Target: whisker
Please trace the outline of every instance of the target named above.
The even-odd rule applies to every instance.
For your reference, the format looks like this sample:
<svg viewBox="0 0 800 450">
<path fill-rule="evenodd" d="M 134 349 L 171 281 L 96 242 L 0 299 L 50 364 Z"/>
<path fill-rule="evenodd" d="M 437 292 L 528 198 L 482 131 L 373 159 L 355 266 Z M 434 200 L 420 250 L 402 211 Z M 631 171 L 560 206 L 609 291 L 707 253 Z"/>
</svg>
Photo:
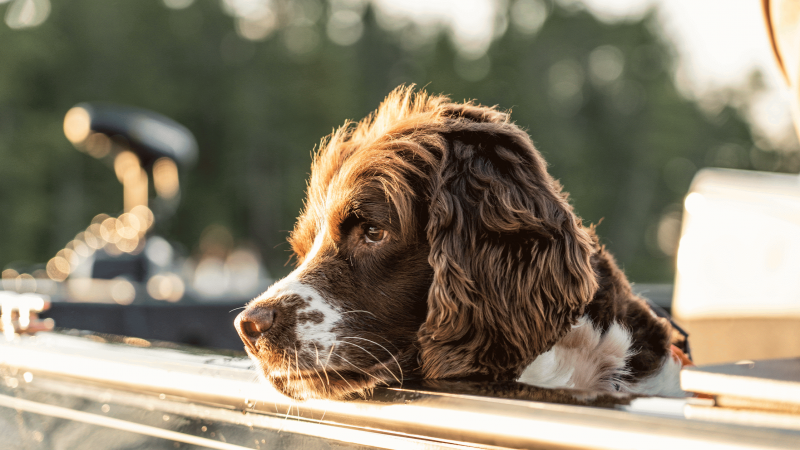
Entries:
<svg viewBox="0 0 800 450">
<path fill-rule="evenodd" d="M 319 364 L 318 352 L 316 352 L 317 361 L 317 364 L 312 365 L 312 368 L 316 374 L 322 384 L 322 385 L 327 387 L 324 382 L 317 368 L 318 362 Z M 315 352 L 316 350 L 316 345 L 314 345 L 315 347 Z"/>
<path fill-rule="evenodd" d="M 295 354 L 294 353 L 295 361 L 295 367 L 299 377 L 300 377 L 302 381 L 302 374 L 301 376 L 298 358 L 298 352 L 297 347 L 295 342 L 294 346 Z"/>
<path fill-rule="evenodd" d="M 230 313 L 237 310 L 242 309 L 244 309 L 248 306 L 246 305 L 244 306 L 240 306 L 242 307 L 235 308 L 229 311 L 229 313 Z"/>
<path fill-rule="evenodd" d="M 402 384 L 402 381 L 387 367 L 385 363 L 384 363 L 378 358 L 370 352 L 364 348 L 355 344 L 345 341 L 340 341 L 340 342 L 355 346 L 368 354 L 378 361 L 389 373 L 389 374 L 393 376 L 398 383 Z M 399 363 L 398 366 L 399 368 Z"/>
<path fill-rule="evenodd" d="M 400 372 L 400 377 L 401 379 L 397 381 L 402 385 L 403 379 L 404 381 L 404 376 L 402 368 L 399 362 L 395 356 L 387 349 L 383 346 L 374 341 L 364 338 L 352 336 L 348 337 L 343 337 L 339 339 L 348 339 L 348 338 L 364 340 L 380 347 L 390 355 L 397 365 Z M 394 375 L 387 367 L 387 371 L 394 376 Z M 394 379 L 397 379 L 396 375 Z M 341 342 L 346 342 L 345 340 Z"/>
<path fill-rule="evenodd" d="M 353 310 L 351 311 L 347 311 L 340 314 L 343 314 L 356 313 L 360 312 L 369 314 L 376 318 L 378 318 L 372 312 L 364 310 Z"/>
<path fill-rule="evenodd" d="M 325 371 L 325 367 L 322 368 L 323 372 L 325 375 L 327 383 L 323 380 L 316 368 L 316 365 L 320 365 L 318 348 L 312 340 L 311 344 L 314 345 L 316 357 L 316 364 L 314 367 L 314 369 L 321 382 L 325 387 L 325 390 L 329 393 L 331 393 L 330 383 L 327 372 Z M 325 415 L 327 411 L 326 407 L 320 419 L 320 421 L 324 420 Z"/>
<path fill-rule="evenodd" d="M 284 419 L 279 432 L 282 432 L 284 428 L 292 409 L 294 400 L 290 400 L 288 408 L 284 416 Z M 286 365 L 287 380 L 291 378 L 291 366 L 290 362 L 286 358 L 286 349 L 284 349 L 284 357 L 281 363 Z"/>
<path fill-rule="evenodd" d="M 327 368 L 330 362 L 331 357 L 334 353 L 333 352 L 335 348 L 337 342 L 333 342 L 331 346 L 331 348 L 324 367 L 326 372 L 326 377 L 327 375 Z M 355 390 L 351 384 L 346 380 L 344 376 L 341 375 L 335 368 L 331 367 L 331 371 L 332 370 L 350 387 L 351 391 L 355 391 Z"/>
<path fill-rule="evenodd" d="M 334 347 L 335 349 L 336 342 L 334 342 L 331 346 L 331 348 L 325 364 L 325 367 L 328 367 L 327 366 L 330 361 L 331 356 L 333 353 Z"/>
<path fill-rule="evenodd" d="M 330 387 L 330 380 L 329 380 L 327 372 L 326 373 L 327 364 L 323 366 L 322 367 L 323 373 L 325 373 L 326 378 L 327 382 L 325 386 Z M 319 354 L 318 349 L 315 343 L 312 342 L 315 348 L 316 356 L 316 361 L 318 365 L 322 365 L 321 364 L 319 360 Z"/>
<path fill-rule="evenodd" d="M 303 386 L 305 391 L 306 390 L 307 390 L 305 381 L 302 375 L 302 371 L 300 370 L 298 358 L 298 353 L 296 343 L 294 344 L 295 354 L 295 365 L 297 374 L 301 382 L 301 386 Z M 298 416 L 300 416 L 300 412 L 299 403 L 297 406 L 297 412 Z"/>
<path fill-rule="evenodd" d="M 353 387 L 347 380 L 347 379 L 338 372 L 335 368 L 331 367 L 331 371 L 332 370 L 350 387 L 351 391 L 355 392 L 356 391 Z"/>
<path fill-rule="evenodd" d="M 386 384 L 386 382 L 375 376 L 365 371 L 364 369 L 360 368 L 352 363 L 348 360 L 340 355 L 336 355 L 342 360 L 350 365 L 354 368 L 360 371 L 366 375 L 373 378 L 378 382 L 384 384 Z M 350 345 L 354 345 L 356 344 L 352 344 Z"/>
<path fill-rule="evenodd" d="M 400 353 L 400 350 L 392 341 L 381 335 L 377 333 L 367 331 L 362 333 L 364 333 L 364 335 L 371 335 L 377 338 L 382 340 L 388 345 L 394 348 L 396 352 Z"/>
<path fill-rule="evenodd" d="M 280 367 L 281 365 L 281 372 L 282 370 L 283 372 L 282 367 L 284 364 L 286 355 L 286 351 L 284 348 L 283 356 L 281 360 Z M 274 406 L 275 408 L 276 414 L 279 414 L 279 410 L 278 407 L 277 402 L 274 402 Z"/>
<path fill-rule="evenodd" d="M 286 413 L 285 413 L 283 422 L 280 430 L 278 431 L 281 432 L 282 432 L 288 419 L 289 415 L 293 405 L 290 403 Z"/>
</svg>

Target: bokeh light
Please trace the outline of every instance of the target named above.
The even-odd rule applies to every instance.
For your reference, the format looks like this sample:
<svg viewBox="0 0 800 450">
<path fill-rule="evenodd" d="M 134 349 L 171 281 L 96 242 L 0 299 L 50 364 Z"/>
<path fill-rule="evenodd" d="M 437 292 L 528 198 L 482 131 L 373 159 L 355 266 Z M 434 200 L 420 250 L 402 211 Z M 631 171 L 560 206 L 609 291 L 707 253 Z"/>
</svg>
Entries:
<svg viewBox="0 0 800 450">
<path fill-rule="evenodd" d="M 174 9 L 184 9 L 192 5 L 195 0 L 163 0 L 164 5 L 169 8 Z"/>
<path fill-rule="evenodd" d="M 100 234 L 100 230 L 101 226 L 98 224 L 91 224 L 86 230 L 83 234 L 83 238 L 87 245 L 93 249 L 97 250 L 103 247 L 104 243 Z"/>
<path fill-rule="evenodd" d="M 77 146 L 81 144 L 89 135 L 91 131 L 91 118 L 89 114 L 84 108 L 78 107 L 74 107 L 68 111 L 64 119 L 63 129 L 65 135 L 70 142 Z"/>
<path fill-rule="evenodd" d="M 184 283 L 180 277 L 173 273 L 167 272 L 152 276 L 148 281 L 146 286 L 148 294 L 153 298 L 157 300 L 161 300 L 171 302 L 176 302 L 181 300 L 185 291 L 185 287 Z"/>
<path fill-rule="evenodd" d="M 258 288 L 261 275 L 260 258 L 256 253 L 249 249 L 244 248 L 240 248 L 233 251 L 226 260 L 225 267 L 229 275 L 230 290 L 235 293 L 246 295 L 251 293 Z"/>
<path fill-rule="evenodd" d="M 604 85 L 612 82 L 616 80 L 622 75 L 625 61 L 622 51 L 617 47 L 610 45 L 602 45 L 593 50 L 589 56 L 589 67 L 593 82 L 599 85 Z"/>
<path fill-rule="evenodd" d="M 270 37 L 276 29 L 278 25 L 276 16 L 270 11 L 266 11 L 264 14 L 253 18 L 249 17 L 243 18 L 239 18 L 235 23 L 236 31 L 239 36 L 251 41 L 262 41 Z"/>
<path fill-rule="evenodd" d="M 130 214 L 135 215 L 139 219 L 140 227 L 140 233 L 145 233 L 153 225 L 154 221 L 154 216 L 152 211 L 145 205 L 137 205 L 131 209 Z"/>
<path fill-rule="evenodd" d="M 18 275 L 15 281 L 15 291 L 22 293 L 31 293 L 36 292 L 37 288 L 37 284 L 35 279 L 32 275 L 25 273 Z"/>
<path fill-rule="evenodd" d="M 132 151 L 126 150 L 119 153 L 114 160 L 114 168 L 117 178 L 123 185 L 123 196 L 124 210 L 129 213 L 134 207 L 142 205 L 147 207 L 148 201 L 148 177 L 141 165 L 138 157 Z"/>
<path fill-rule="evenodd" d="M 7 269 L 2 272 L 2 289 L 5 290 L 14 291 L 22 293 L 32 293 L 37 291 L 37 281 L 34 276 L 26 273 L 20 273 L 13 269 Z"/>
<path fill-rule="evenodd" d="M 201 259 L 195 269 L 192 286 L 201 297 L 217 297 L 224 294 L 229 289 L 230 275 L 225 265 L 223 260 L 217 257 L 209 256 Z"/>
<path fill-rule="evenodd" d="M 67 248 L 74 250 L 77 255 L 82 258 L 87 258 L 93 253 L 93 249 L 84 242 L 80 240 L 75 239 L 75 240 L 69 242 L 66 247 Z"/>
<path fill-rule="evenodd" d="M 15 281 L 19 274 L 16 270 L 8 268 L 2 271 L 2 286 L 4 290 L 13 290 L 15 287 Z"/>
<path fill-rule="evenodd" d="M 109 243 L 115 243 L 119 241 L 122 237 L 118 234 L 117 229 L 117 218 L 108 218 L 101 224 L 100 229 L 100 234 L 103 240 Z"/>
<path fill-rule="evenodd" d="M 132 304 L 136 296 L 136 290 L 133 284 L 127 280 L 123 279 L 114 279 L 110 291 L 111 298 L 117 303 L 121 305 L 127 305 Z"/>
<path fill-rule="evenodd" d="M 51 10 L 51 5 L 50 0 L 15 0 L 8 8 L 6 12 L 5 21 L 8 26 L 13 29 L 19 29 L 35 27 L 46 21 L 50 14 Z"/>
<path fill-rule="evenodd" d="M 119 153 L 114 160 L 114 168 L 116 176 L 120 183 L 124 183 L 125 179 L 138 172 L 141 167 L 139 159 L 132 151 L 127 150 Z"/>
<path fill-rule="evenodd" d="M 110 255 L 117 256 L 127 252 L 135 254 L 143 250 L 146 234 L 152 226 L 154 221 L 153 213 L 147 206 L 138 205 L 129 212 L 122 214 L 118 217 L 112 217 L 106 214 L 99 214 L 94 217 L 91 224 L 83 231 L 77 234 L 67 245 L 48 261 L 45 272 L 48 278 L 57 282 L 65 281 L 78 268 L 81 263 L 94 255 L 95 251 L 102 249 Z M 12 272 L 8 272 L 9 278 Z"/>
<path fill-rule="evenodd" d="M 76 145 L 77 149 L 84 151 L 91 156 L 100 159 L 110 154 L 113 144 L 110 138 L 106 135 L 102 133 L 91 133 L 82 143 L 82 145 Z"/>
<path fill-rule="evenodd" d="M 172 199 L 179 193 L 179 178 L 178 167 L 172 159 L 164 157 L 159 159 L 154 163 L 153 170 L 153 176 L 154 186 L 158 196 L 168 199 Z"/>
<path fill-rule="evenodd" d="M 78 277 L 66 258 L 50 261 L 57 249 L 46 243 L 65 243 L 84 226 L 88 211 L 112 211 L 117 221 L 103 224 L 110 216 L 97 220 L 66 245 L 87 266 L 90 258 L 143 251 L 145 238 L 109 204 L 115 186 L 105 186 L 99 173 L 111 162 L 127 194 L 123 210 L 152 225 L 152 213 L 145 204 L 147 175 L 153 176 L 153 209 L 162 217 L 181 211 L 160 230 L 177 248 L 195 249 L 202 229 L 213 220 L 230 225 L 231 233 L 257 247 L 276 274 L 282 274 L 285 257 L 280 246 L 301 204 L 308 152 L 317 138 L 347 118 L 359 118 L 398 83 L 412 83 L 462 99 L 514 109 L 513 119 L 531 134 L 587 223 L 606 218 L 599 231 L 630 276 L 638 281 L 668 282 L 674 271 L 673 239 L 677 215 L 667 207 L 680 202 L 694 173 L 706 166 L 795 172 L 800 163 L 796 150 L 783 152 L 753 139 L 737 108 L 752 95 L 742 83 L 751 66 L 718 67 L 740 81 L 725 88 L 714 104 L 695 95 L 691 99 L 717 105 L 694 115 L 697 104 L 678 95 L 686 92 L 682 56 L 685 51 L 704 48 L 708 39 L 688 39 L 677 46 L 664 22 L 713 34 L 718 26 L 740 24 L 741 11 L 725 15 L 725 19 L 699 27 L 666 12 L 685 9 L 695 18 L 715 16 L 719 7 L 690 5 L 686 0 L 553 1 L 549 0 L 407 0 L 217 0 L 210 5 L 190 0 L 162 0 L 128 7 L 151 26 L 124 37 L 125 21 L 81 3 L 57 12 L 38 30 L 8 32 L 17 39 L 30 40 L 30 47 L 10 47 L 9 66 L 24 63 L 43 78 L 40 86 L 58 86 L 64 93 L 54 97 L 77 102 L 103 99 L 160 110 L 189 125 L 205 147 L 196 171 L 180 169 L 168 159 L 152 162 L 156 155 L 115 135 L 88 106 L 47 118 L 36 111 L 65 111 L 53 105 L 15 112 L 5 147 L 47 162 L 30 164 L 31 177 L 12 180 L 11 209 L 1 227 L 8 236 L 0 247 L 4 265 L 20 272 L 49 271 L 20 261 L 46 262 L 56 279 Z M 713 40 L 726 47 L 726 56 L 740 60 L 757 44 L 747 29 L 738 36 L 717 33 Z M 53 30 L 74 30 L 79 17 L 93 33 L 72 35 L 63 53 Z M 107 59 L 90 56 L 109 42 L 124 42 L 127 50 Z M 200 249 L 191 258 L 197 266 L 205 256 L 218 257 L 229 270 L 233 246 L 211 255 Z M 604 17 L 601 11 L 623 3 L 649 4 L 614 18 Z M 44 120 L 60 125 L 81 154 L 61 155 L 64 137 Z M 4 13 L 26 5 L 29 19 L 37 1 L 6 0 Z M 166 263 L 158 269 L 181 273 L 191 293 L 194 275 Z M 788 115 L 783 108 L 768 108 L 756 114 L 764 120 Z M 26 85 L 22 71 L 11 71 L 9 89 Z M 48 200 L 60 205 L 34 214 L 21 205 L 44 205 Z M 100 97 L 85 97 L 85 86 L 103 88 Z M 42 57 L 25 59 L 29 50 L 38 48 Z M 146 132 L 169 137 L 169 132 L 145 127 Z M 67 57 L 43 57 L 54 48 Z M 720 52 L 702 52 L 709 64 Z M 66 81 L 81 73 L 88 79 L 75 83 Z M 58 169 L 69 176 L 45 177 Z M 204 75 L 186 77 L 202 66 Z M 753 26 L 763 33 L 763 24 L 757 19 Z M 140 205 L 147 217 L 134 213 Z"/>
<path fill-rule="evenodd" d="M 68 265 L 63 267 L 65 271 L 70 272 L 76 268 L 79 262 L 79 258 L 77 254 L 73 250 L 69 248 L 64 248 L 55 255 L 61 259 Z"/>
<path fill-rule="evenodd" d="M 515 28 L 521 33 L 531 35 L 537 33 L 541 28 L 547 18 L 548 13 L 547 6 L 543 0 L 518 0 L 511 6 L 510 16 L 511 22 Z"/>
<path fill-rule="evenodd" d="M 357 42 L 361 37 L 363 33 L 363 24 L 361 15 L 355 11 L 346 9 L 341 9 L 332 13 L 328 21 L 326 29 L 328 38 L 337 45 L 344 46 L 350 46 Z"/>
<path fill-rule="evenodd" d="M 68 262 L 63 257 L 57 256 L 48 261 L 46 268 L 47 273 L 50 278 L 55 281 L 61 282 L 65 280 L 69 276 L 70 272 L 70 266 Z"/>
<path fill-rule="evenodd" d="M 128 213 L 122 213 L 117 220 L 115 224 L 117 233 L 124 239 L 131 239 L 139 236 L 141 231 L 145 228 L 136 215 Z"/>
<path fill-rule="evenodd" d="M 166 267 L 173 261 L 174 253 L 173 247 L 163 238 L 158 236 L 154 236 L 149 238 L 144 251 L 149 260 L 161 267 Z"/>
</svg>

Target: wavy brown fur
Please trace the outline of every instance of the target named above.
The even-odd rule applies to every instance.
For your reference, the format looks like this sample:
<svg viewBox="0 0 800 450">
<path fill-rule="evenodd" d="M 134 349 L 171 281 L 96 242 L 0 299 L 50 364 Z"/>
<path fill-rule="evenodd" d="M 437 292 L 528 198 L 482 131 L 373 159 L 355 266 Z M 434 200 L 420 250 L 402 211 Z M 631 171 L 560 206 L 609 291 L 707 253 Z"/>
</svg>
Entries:
<svg viewBox="0 0 800 450">
<path fill-rule="evenodd" d="M 559 183 L 546 172 L 546 164 L 525 132 L 511 122 L 508 113 L 471 103 L 454 104 L 445 96 L 433 96 L 405 87 L 391 93 L 376 112 L 357 123 L 347 123 L 323 141 L 314 159 L 305 207 L 289 240 L 300 262 L 305 258 L 322 226 L 327 226 L 335 246 L 324 256 L 332 265 L 314 269 L 308 279 L 346 308 L 368 308 L 379 323 L 371 332 L 385 328 L 395 343 L 405 371 L 429 378 L 515 379 L 532 360 L 552 347 L 585 312 L 604 331 L 614 319 L 632 331 L 636 355 L 631 361 L 631 379 L 641 378 L 655 371 L 668 350 L 668 328 L 651 315 L 648 308 L 631 293 L 629 284 L 608 253 L 599 244 L 593 228 L 582 226 Z M 348 225 L 372 214 L 391 224 L 393 257 L 348 250 Z M 364 270 L 352 262 L 354 256 L 369 262 Z M 386 270 L 397 272 L 396 279 L 386 281 Z M 405 261 L 402 266 L 390 266 L 398 257 Z"/>
</svg>

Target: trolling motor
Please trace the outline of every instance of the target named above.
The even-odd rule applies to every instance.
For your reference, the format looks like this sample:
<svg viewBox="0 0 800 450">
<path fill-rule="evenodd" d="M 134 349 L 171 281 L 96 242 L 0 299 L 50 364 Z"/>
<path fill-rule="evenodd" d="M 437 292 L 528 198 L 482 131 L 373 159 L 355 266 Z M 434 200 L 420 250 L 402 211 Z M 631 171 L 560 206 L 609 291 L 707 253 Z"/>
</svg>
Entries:
<svg viewBox="0 0 800 450">
<path fill-rule="evenodd" d="M 64 134 L 78 149 L 100 159 L 112 156 L 114 163 L 114 169 L 124 188 L 125 213 L 139 205 L 148 206 L 148 195 L 147 170 L 151 171 L 157 196 L 155 205 L 160 208 L 169 207 L 159 212 L 167 216 L 174 214 L 180 196 L 178 166 L 186 169 L 195 163 L 197 156 L 197 144 L 195 138 L 187 128 L 164 116 L 144 109 L 105 103 L 80 103 L 67 112 L 64 122 Z M 157 217 L 162 220 L 167 217 Z"/>
<path fill-rule="evenodd" d="M 80 103 L 68 111 L 64 120 L 64 132 L 69 141 L 79 150 L 99 159 L 112 162 L 117 177 L 123 186 L 124 213 L 116 218 L 103 214 L 96 216 L 91 225 L 72 244 L 73 248 L 60 257 L 70 256 L 72 261 L 61 261 L 58 256 L 49 262 L 47 268 L 48 275 L 55 280 L 64 280 L 81 267 L 90 266 L 89 273 L 80 274 L 87 278 L 104 280 L 121 279 L 142 284 L 151 279 L 154 273 L 163 272 L 168 273 L 156 281 L 163 286 L 148 290 L 156 300 L 179 301 L 183 293 L 183 284 L 179 277 L 169 271 L 174 252 L 166 240 L 157 236 L 148 243 L 148 236 L 155 223 L 165 221 L 174 215 L 180 200 L 180 173 L 193 165 L 197 157 L 197 144 L 195 138 L 187 128 L 164 116 L 144 109 L 106 103 Z M 135 295 L 131 284 L 123 285 L 110 293 L 116 302 L 124 304 L 133 302 Z M 152 175 L 155 196 L 151 202 L 149 196 L 149 180 Z"/>
<path fill-rule="evenodd" d="M 144 166 L 151 166 L 158 158 L 166 157 L 188 166 L 195 163 L 197 156 L 197 145 L 194 137 L 188 129 L 169 118 L 148 110 L 127 106 L 105 103 L 80 103 L 67 112 L 64 123 L 64 130 L 68 139 L 77 146 L 92 144 L 87 141 L 94 133 L 101 133 L 106 136 L 123 138 L 130 144 L 130 149 L 140 157 Z"/>
<path fill-rule="evenodd" d="M 210 253 L 186 260 L 168 241 L 154 232 L 155 225 L 165 223 L 175 213 L 180 200 L 180 177 L 197 159 L 197 144 L 190 130 L 168 118 L 144 109 L 104 103 L 80 103 L 68 111 L 64 120 L 64 133 L 75 148 L 110 165 L 123 187 L 123 212 L 117 216 L 99 214 L 46 264 L 46 273 L 18 273 L 12 267 L 3 271 L 0 294 L 0 328 L 7 339 L 16 339 L 17 335 L 52 329 L 55 323 L 62 327 L 135 337 L 139 345 L 149 345 L 148 339 L 219 348 L 241 350 L 242 344 L 232 324 L 237 307 L 231 310 L 231 303 L 242 304 L 272 283 L 256 252 L 243 246 L 233 249 L 224 257 Z M 209 226 L 208 241 L 228 242 L 221 230 Z"/>
</svg>

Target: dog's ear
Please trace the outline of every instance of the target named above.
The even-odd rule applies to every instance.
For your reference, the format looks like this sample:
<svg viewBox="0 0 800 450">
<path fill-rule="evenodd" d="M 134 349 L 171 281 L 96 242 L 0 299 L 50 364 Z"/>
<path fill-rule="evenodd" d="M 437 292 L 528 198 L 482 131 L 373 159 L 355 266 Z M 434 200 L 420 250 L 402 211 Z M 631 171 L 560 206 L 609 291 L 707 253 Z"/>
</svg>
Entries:
<svg viewBox="0 0 800 450">
<path fill-rule="evenodd" d="M 427 378 L 470 377 L 506 379 L 519 376 L 524 368 L 565 334 L 595 293 L 597 284 L 590 260 L 595 248 L 594 235 L 582 226 L 558 183 L 546 172 L 546 164 L 525 132 L 511 122 L 506 114 L 493 109 L 467 104 L 452 104 L 447 107 L 441 162 L 431 178 L 429 216 L 426 232 L 431 249 L 429 259 L 435 275 L 428 296 L 429 315 L 418 333 L 422 371 Z"/>
</svg>

